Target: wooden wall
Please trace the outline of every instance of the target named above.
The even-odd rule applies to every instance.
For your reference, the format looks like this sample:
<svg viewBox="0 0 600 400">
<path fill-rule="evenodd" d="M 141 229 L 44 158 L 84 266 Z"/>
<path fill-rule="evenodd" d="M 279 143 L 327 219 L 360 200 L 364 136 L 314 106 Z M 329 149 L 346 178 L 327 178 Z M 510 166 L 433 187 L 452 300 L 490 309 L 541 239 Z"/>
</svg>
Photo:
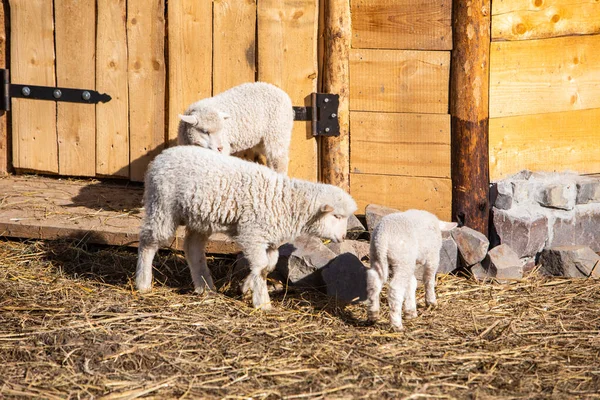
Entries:
<svg viewBox="0 0 600 400">
<path fill-rule="evenodd" d="M 574 170 L 581 173 L 600 173 L 600 153 L 597 148 L 600 141 L 600 2 L 587 0 L 493 0 L 492 5 L 492 41 L 490 55 L 490 121 L 489 128 L 490 174 L 491 180 L 496 180 L 525 168 L 550 171 Z"/>
<path fill-rule="evenodd" d="M 149 161 L 166 146 L 173 145 L 176 140 L 177 116 L 193 101 L 219 93 L 235 85 L 260 79 L 277 85 L 290 94 L 294 105 L 305 105 L 310 93 L 316 91 L 318 78 L 317 56 L 318 0 L 180 0 L 174 1 L 154 0 L 10 0 L 11 44 L 10 65 L 13 83 L 94 89 L 111 95 L 112 100 L 106 104 L 86 105 L 17 99 L 12 100 L 12 163 L 17 170 L 73 176 L 109 176 L 141 181 Z M 318 177 L 317 145 L 307 122 L 295 122 L 291 148 L 290 175 L 312 180 Z M 0 150 L 6 149 L 6 135 L 1 132 L 5 119 L 0 119 Z M 7 161 L 4 152 L 0 157 L 0 172 Z M 0 34 L 0 47 L 5 45 Z"/>
<path fill-rule="evenodd" d="M 351 0 L 352 18 L 352 46 L 350 57 L 350 175 L 351 193 L 359 205 L 359 214 L 368 203 L 377 203 L 401 209 L 415 208 L 426 209 L 449 221 L 451 212 L 450 151 L 450 117 L 448 113 L 450 51 L 452 47 L 451 2 L 430 0 Z"/>
</svg>

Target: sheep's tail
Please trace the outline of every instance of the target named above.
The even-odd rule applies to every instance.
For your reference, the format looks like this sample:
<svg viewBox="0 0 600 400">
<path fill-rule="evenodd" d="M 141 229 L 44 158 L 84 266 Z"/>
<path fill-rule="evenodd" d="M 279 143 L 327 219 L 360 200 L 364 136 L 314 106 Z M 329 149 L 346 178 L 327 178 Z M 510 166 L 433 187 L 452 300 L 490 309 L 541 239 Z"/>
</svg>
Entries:
<svg viewBox="0 0 600 400">
<path fill-rule="evenodd" d="M 165 243 L 174 235 L 179 222 L 175 220 L 176 216 L 174 214 L 170 204 L 166 204 L 160 199 L 164 196 L 160 195 L 158 187 L 154 186 L 151 190 L 146 189 L 144 198 L 145 216 L 140 229 L 140 245 L 151 244 L 161 245 Z"/>
<path fill-rule="evenodd" d="M 389 274 L 389 267 L 387 254 L 388 252 L 387 244 L 383 241 L 377 240 L 371 240 L 370 247 L 370 258 L 371 270 L 379 276 L 377 277 L 381 280 L 382 284 L 388 281 Z"/>
</svg>

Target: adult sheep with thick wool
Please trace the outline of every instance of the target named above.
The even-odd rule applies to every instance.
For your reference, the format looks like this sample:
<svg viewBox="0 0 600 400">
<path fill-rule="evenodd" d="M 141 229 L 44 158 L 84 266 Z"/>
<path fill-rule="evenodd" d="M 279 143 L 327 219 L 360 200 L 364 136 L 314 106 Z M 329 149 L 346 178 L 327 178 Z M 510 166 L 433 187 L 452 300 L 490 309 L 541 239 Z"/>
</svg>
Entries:
<svg viewBox="0 0 600 400">
<path fill-rule="evenodd" d="M 388 281 L 390 266 L 393 274 L 391 279 L 388 299 L 391 323 L 394 328 L 399 330 L 403 328 L 402 321 L 402 307 L 407 318 L 417 317 L 416 300 L 417 281 L 415 275 L 416 264 L 422 265 L 426 304 L 433 306 L 437 305 L 435 290 L 435 279 L 440 260 L 440 252 L 442 245 L 442 230 L 449 230 L 455 228 L 457 224 L 440 221 L 435 215 L 423 210 L 408 210 L 404 212 L 395 213 L 384 216 L 373 231 L 370 246 L 370 259 L 371 267 L 367 272 L 368 319 L 375 322 L 379 317 L 380 303 L 379 298 L 383 285 Z"/>
<path fill-rule="evenodd" d="M 145 179 L 144 203 L 146 212 L 140 232 L 136 278 L 136 287 L 141 292 L 150 291 L 152 279 L 152 261 L 158 248 L 172 237 L 179 225 L 186 225 L 184 250 L 196 292 L 203 292 L 207 287 L 214 290 L 214 285 L 206 263 L 205 246 L 209 236 L 217 231 L 229 234 L 240 246 L 250 265 L 250 273 L 243 283 L 243 291 L 252 290 L 253 306 L 269 310 L 270 305 L 265 276 L 273 270 L 278 259 L 278 246 L 302 235 L 313 235 L 339 242 L 345 239 L 348 218 L 356 209 L 356 203 L 349 194 L 335 186 L 289 178 L 264 166 L 195 146 L 177 146 L 163 151 L 149 166 Z"/>
<path fill-rule="evenodd" d="M 289 158 L 289 150 L 294 118 L 294 111 L 290 97 L 282 90 L 271 84 L 263 82 L 255 82 L 238 85 L 215 96 L 192 103 L 180 118 L 178 133 L 178 145 L 195 145 L 217 151 L 227 155 L 256 147 L 265 157 L 267 166 L 280 173 L 287 173 Z"/>
</svg>

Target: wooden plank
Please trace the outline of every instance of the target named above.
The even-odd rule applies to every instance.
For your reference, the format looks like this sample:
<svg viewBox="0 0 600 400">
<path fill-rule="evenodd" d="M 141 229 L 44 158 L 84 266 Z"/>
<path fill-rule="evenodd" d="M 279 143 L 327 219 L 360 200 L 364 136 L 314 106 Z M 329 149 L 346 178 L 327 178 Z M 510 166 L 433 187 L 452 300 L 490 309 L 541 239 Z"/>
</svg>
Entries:
<svg viewBox="0 0 600 400">
<path fill-rule="evenodd" d="M 350 173 L 351 192 L 358 205 L 357 213 L 362 214 L 368 204 L 374 203 L 383 205 L 401 210 L 405 210 L 413 208 L 426 210 L 433 213 L 443 220 L 450 220 L 452 195 L 451 180 L 444 178 L 428 178 Z"/>
<path fill-rule="evenodd" d="M 318 69 L 317 58 L 318 0 L 260 0 L 258 4 L 258 80 L 274 84 L 286 91 L 290 96 L 295 106 L 310 106 L 309 94 L 316 91 Z M 316 181 L 318 176 L 317 142 L 312 136 L 310 122 L 296 122 L 293 129 L 290 153 L 289 176 Z"/>
<path fill-rule="evenodd" d="M 490 119 L 489 150 L 491 180 L 497 180 L 524 169 L 528 169 L 536 171 L 557 171 L 572 170 L 583 174 L 600 173 L 600 153 L 597 148 L 600 141 L 600 109 L 591 109 L 557 113 L 542 114 Z"/>
<path fill-rule="evenodd" d="M 95 24 L 91 23 L 96 17 L 96 7 L 95 0 L 54 0 L 55 18 L 55 35 L 57 86 L 76 88 L 95 89 Z M 95 176 L 96 137 L 95 120 L 95 105 L 57 102 L 57 122 L 59 173 L 62 175 Z"/>
<path fill-rule="evenodd" d="M 149 3 L 145 0 L 127 0 L 127 11 L 128 69 L 130 133 L 130 179 L 136 181 L 142 181 L 148 164 L 164 147 L 165 137 L 165 71 L 164 48 L 165 25 L 164 14 L 164 0 L 158 0 Z"/>
<path fill-rule="evenodd" d="M 361 111 L 378 111 L 420 113 L 448 113 L 448 89 L 450 57 L 450 52 L 444 51 L 422 51 L 361 49 L 350 51 L 350 109 Z"/>
<path fill-rule="evenodd" d="M 129 177 L 129 128 L 127 48 L 126 0 L 97 0 L 97 11 L 96 88 L 100 93 L 109 93 L 113 99 L 107 103 L 99 103 L 96 107 L 96 174 L 103 176 Z"/>
<path fill-rule="evenodd" d="M 168 15 L 169 21 L 168 28 L 169 72 L 169 92 L 168 135 L 169 145 L 175 145 L 177 140 L 177 128 L 179 124 L 178 114 L 182 114 L 191 103 L 203 98 L 212 96 L 212 56 L 213 52 L 212 43 L 212 2 L 208 1 L 186 0 L 168 2 Z"/>
<path fill-rule="evenodd" d="M 73 180 L 67 181 L 36 177 L 6 177 L 0 179 L 0 191 L 3 195 L 3 201 L 0 205 L 0 236 L 39 239 L 61 239 L 84 240 L 90 243 L 137 247 L 141 222 L 144 211 L 140 209 L 143 191 L 143 187 L 127 184 L 95 183 Z M 207 246 L 207 253 L 234 253 L 239 251 L 239 247 L 228 237 L 222 234 L 216 234 L 211 236 Z M 183 246 L 184 230 L 181 226 L 168 247 L 173 249 L 182 250 Z"/>
<path fill-rule="evenodd" d="M 352 112 L 350 116 L 351 132 L 351 171 L 357 173 L 450 178 L 450 116 L 441 114 L 405 114 L 361 112 Z"/>
<path fill-rule="evenodd" d="M 353 48 L 377 48 L 427 50 L 452 50 L 451 1 L 423 0 L 352 0 L 352 20 Z"/>
<path fill-rule="evenodd" d="M 452 217 L 454 221 L 488 235 L 489 209 L 489 164 L 488 137 L 489 115 L 490 15 L 490 0 L 474 0 L 469 2 L 453 1 L 454 41 L 451 63 L 450 90 L 451 95 L 450 102 L 452 140 L 451 144 L 452 206 Z"/>
<path fill-rule="evenodd" d="M 497 117 L 578 110 L 596 108 L 600 106 L 600 35 L 589 36 L 569 37 L 526 41 L 496 42 L 491 46 L 490 63 L 490 118 Z"/>
<path fill-rule="evenodd" d="M 594 34 L 600 33 L 600 2 L 587 0 L 535 0 L 531 1 L 513 0 L 494 0 L 492 4 L 492 40 L 514 40 L 537 39 L 571 35 Z"/>
<path fill-rule="evenodd" d="M 256 0 L 215 0 L 213 4 L 213 24 L 214 28 L 213 47 L 213 95 L 217 94 L 242 83 L 255 81 L 256 69 Z"/>
<path fill-rule="evenodd" d="M 0 175 L 3 175 L 11 171 L 11 156 L 10 152 L 11 144 L 8 123 L 8 116 L 6 112 L 0 110 Z M 7 52 L 8 48 L 7 39 L 7 30 L 9 26 L 8 16 L 6 11 L 8 11 L 8 0 L 0 0 L 0 68 L 4 69 L 8 68 L 7 61 Z"/>
<path fill-rule="evenodd" d="M 15 83 L 50 86 L 55 86 L 55 70 L 53 5 L 52 0 L 10 0 L 11 18 L 11 82 Z M 52 173 L 58 173 L 58 149 L 56 123 L 56 104 L 52 102 L 23 99 L 12 99 L 11 119 L 13 140 L 13 164 L 16 169 Z"/>
</svg>

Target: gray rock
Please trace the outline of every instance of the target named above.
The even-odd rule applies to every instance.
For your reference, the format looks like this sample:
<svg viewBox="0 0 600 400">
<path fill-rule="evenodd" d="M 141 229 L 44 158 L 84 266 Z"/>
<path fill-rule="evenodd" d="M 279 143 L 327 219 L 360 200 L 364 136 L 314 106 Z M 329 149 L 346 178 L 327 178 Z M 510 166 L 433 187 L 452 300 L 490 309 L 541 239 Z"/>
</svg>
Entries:
<svg viewBox="0 0 600 400">
<path fill-rule="evenodd" d="M 535 257 L 526 257 L 521 259 L 521 260 L 523 267 L 523 274 L 524 276 L 529 274 L 532 273 L 536 266 Z"/>
<path fill-rule="evenodd" d="M 534 182 L 526 180 L 516 180 L 511 182 L 512 189 L 513 195 L 513 202 L 522 203 L 527 203 L 532 201 L 540 186 L 539 182 Z"/>
<path fill-rule="evenodd" d="M 552 247 L 570 245 L 584 245 L 589 247 L 596 252 L 600 252 L 600 203 L 591 203 L 589 204 L 577 206 L 574 211 L 570 213 L 564 212 L 558 213 L 554 213 L 554 217 L 550 224 L 550 236 L 546 247 Z"/>
<path fill-rule="evenodd" d="M 522 170 L 517 173 L 514 174 L 509 177 L 510 180 L 528 180 L 532 175 L 533 174 L 532 171 L 528 170 L 524 169 L 526 170 Z"/>
<path fill-rule="evenodd" d="M 488 271 L 483 267 L 482 263 L 477 263 L 470 267 L 470 269 L 471 273 L 474 278 L 479 281 L 483 281 L 492 278 L 488 273 Z"/>
<path fill-rule="evenodd" d="M 538 191 L 535 197 L 536 200 L 541 206 L 566 210 L 572 210 L 576 204 L 577 192 L 577 188 L 574 182 L 566 182 L 564 183 L 551 183 L 546 185 Z"/>
<path fill-rule="evenodd" d="M 600 257 L 592 250 L 588 247 L 584 246 L 560 246 L 546 249 L 541 253 L 540 258 L 541 272 L 546 275 L 572 277 L 587 277 L 591 275 L 596 278 L 600 277 Z"/>
<path fill-rule="evenodd" d="M 365 210 L 365 216 L 367 225 L 369 232 L 372 232 L 375 227 L 384 216 L 392 213 L 399 212 L 399 210 L 379 205 L 375 204 L 368 204 Z"/>
<path fill-rule="evenodd" d="M 492 205 L 499 209 L 509 209 L 512 207 L 513 197 L 513 187 L 510 181 L 504 180 L 493 183 L 490 188 L 490 201 Z"/>
<path fill-rule="evenodd" d="M 600 179 L 596 178 L 581 178 L 577 183 L 577 194 L 576 203 L 579 204 L 596 203 L 600 203 Z"/>
<path fill-rule="evenodd" d="M 467 267 L 471 266 L 482 261 L 487 253 L 489 242 L 487 238 L 481 233 L 469 227 L 463 226 L 464 227 L 457 228 L 452 231 L 452 237 L 457 245 L 459 254 Z"/>
<path fill-rule="evenodd" d="M 458 265 L 458 250 L 456 242 L 451 237 L 443 239 L 442 246 L 440 250 L 440 264 L 438 269 L 438 273 L 449 273 L 457 269 Z"/>
<path fill-rule="evenodd" d="M 345 240 L 344 242 L 338 243 L 331 242 L 326 246 L 337 255 L 339 255 L 347 252 L 352 254 L 356 256 L 359 260 L 363 261 L 368 260 L 369 253 L 370 249 L 370 243 L 365 241 L 349 240 Z"/>
<path fill-rule="evenodd" d="M 362 233 L 366 231 L 366 229 L 364 226 L 356 216 L 352 214 L 348 219 L 347 238 L 351 239 L 355 239 L 359 237 Z"/>
<path fill-rule="evenodd" d="M 498 237 L 500 243 L 509 245 L 516 252 L 519 257 L 528 257 L 535 256 L 544 246 L 546 242 L 548 233 L 548 218 L 544 215 L 531 208 L 524 206 L 513 207 L 511 210 L 501 210 L 493 208 L 492 212 L 493 214 L 492 219 L 493 227 Z"/>
<path fill-rule="evenodd" d="M 513 250 L 507 244 L 502 244 L 490 250 L 483 264 L 490 276 L 503 280 L 506 279 L 521 279 L 523 276 L 523 262 Z"/>
<path fill-rule="evenodd" d="M 287 244 L 280 247 L 280 257 L 275 270 L 280 272 L 284 280 L 290 284 L 296 286 L 318 288 L 324 287 L 321 275 L 321 269 L 337 256 L 323 244 L 320 239 L 313 237 L 300 237 L 292 244 Z"/>
<path fill-rule="evenodd" d="M 328 295 L 335 298 L 342 303 L 361 302 L 367 299 L 366 267 L 363 264 L 357 257 L 350 253 L 343 253 L 331 261 L 326 267 L 322 269 L 322 277 L 326 287 L 326 291 Z"/>
</svg>

